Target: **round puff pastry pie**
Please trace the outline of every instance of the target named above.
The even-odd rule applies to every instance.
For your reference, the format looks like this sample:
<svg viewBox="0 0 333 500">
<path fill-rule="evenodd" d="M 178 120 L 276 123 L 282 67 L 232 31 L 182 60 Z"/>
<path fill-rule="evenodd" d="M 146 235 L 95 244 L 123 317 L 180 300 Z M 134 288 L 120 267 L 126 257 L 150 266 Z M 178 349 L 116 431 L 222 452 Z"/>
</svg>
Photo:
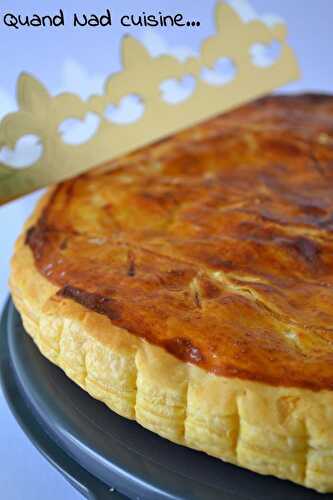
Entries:
<svg viewBox="0 0 333 500">
<path fill-rule="evenodd" d="M 333 97 L 322 95 L 266 97 L 56 186 L 43 197 L 16 244 L 10 281 L 13 297 L 27 330 L 43 354 L 90 394 L 124 417 L 136 419 L 140 424 L 166 438 L 258 472 L 283 477 L 320 491 L 333 491 Z"/>
</svg>

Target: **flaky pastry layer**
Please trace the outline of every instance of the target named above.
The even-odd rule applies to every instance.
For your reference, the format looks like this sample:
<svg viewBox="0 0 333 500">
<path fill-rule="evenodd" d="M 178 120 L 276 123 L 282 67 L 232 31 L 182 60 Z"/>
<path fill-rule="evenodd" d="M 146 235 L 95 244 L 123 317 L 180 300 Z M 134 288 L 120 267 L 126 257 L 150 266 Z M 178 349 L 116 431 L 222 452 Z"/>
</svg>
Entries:
<svg viewBox="0 0 333 500">
<path fill-rule="evenodd" d="M 333 491 L 333 357 L 331 321 L 333 317 L 333 242 L 332 238 L 333 160 L 333 100 L 328 96 L 272 97 L 249 105 L 61 185 L 48 192 L 28 222 L 15 247 L 10 281 L 13 298 L 28 333 L 32 336 L 40 351 L 90 394 L 116 412 L 177 443 L 193 448 L 263 474 L 271 474 L 322 491 Z"/>
<path fill-rule="evenodd" d="M 324 390 L 316 392 L 307 389 L 275 387 L 260 383 L 210 374 L 198 367 L 181 361 L 157 347 L 114 326 L 105 316 L 89 311 L 73 301 L 55 296 L 57 289 L 35 270 L 30 250 L 24 245 L 21 238 L 15 253 L 11 283 L 14 302 L 22 316 L 24 327 L 34 340 L 43 355 L 64 370 L 69 377 L 95 398 L 105 403 L 110 409 L 127 418 L 134 419 L 144 427 L 168 439 L 257 472 L 291 480 L 322 492 L 333 491 L 333 392 Z"/>
</svg>

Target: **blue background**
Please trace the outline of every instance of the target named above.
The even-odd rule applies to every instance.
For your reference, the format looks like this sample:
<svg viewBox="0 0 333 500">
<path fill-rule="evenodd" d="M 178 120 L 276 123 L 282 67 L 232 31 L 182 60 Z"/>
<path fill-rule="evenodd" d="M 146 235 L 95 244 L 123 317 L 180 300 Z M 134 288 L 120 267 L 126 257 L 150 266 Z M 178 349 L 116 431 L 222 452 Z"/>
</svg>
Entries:
<svg viewBox="0 0 333 500">
<path fill-rule="evenodd" d="M 84 97 L 101 89 L 105 75 L 120 68 L 119 49 L 121 36 L 126 33 L 136 35 L 156 54 L 162 52 L 190 53 L 198 49 L 203 38 L 214 32 L 213 13 L 215 0 L 195 1 L 145 0 L 139 3 L 135 0 L 109 1 L 99 0 L 81 2 L 70 0 L 53 2 L 7 0 L 0 3 L 0 17 L 6 12 L 29 14 L 36 12 L 43 14 L 53 14 L 62 7 L 68 22 L 74 12 L 101 13 L 108 7 L 113 11 L 113 28 L 73 28 L 70 22 L 63 28 L 53 29 L 32 28 L 16 30 L 0 25 L 1 68 L 0 85 L 0 117 L 15 108 L 15 83 L 20 72 L 24 70 L 35 74 L 54 93 L 65 90 L 76 91 Z M 252 5 L 259 14 L 271 13 L 278 14 L 286 21 L 289 29 L 289 42 L 297 54 L 302 71 L 302 80 L 287 86 L 286 91 L 311 90 L 332 92 L 333 63 L 332 46 L 333 2 L 329 0 L 252 0 Z M 61 500 L 81 498 L 47 463 L 32 446 L 15 423 L 3 399 L 0 394 L 0 496 L 5 500 Z M 0 248 L 1 256 L 0 279 L 0 307 L 6 298 L 9 261 L 13 243 L 38 194 L 36 193 L 0 208 Z M 120 28 L 118 21 L 120 16 L 129 13 L 140 13 L 144 11 L 155 13 L 159 10 L 169 14 L 183 13 L 186 19 L 202 21 L 200 28 L 156 28 L 149 30 Z"/>
</svg>

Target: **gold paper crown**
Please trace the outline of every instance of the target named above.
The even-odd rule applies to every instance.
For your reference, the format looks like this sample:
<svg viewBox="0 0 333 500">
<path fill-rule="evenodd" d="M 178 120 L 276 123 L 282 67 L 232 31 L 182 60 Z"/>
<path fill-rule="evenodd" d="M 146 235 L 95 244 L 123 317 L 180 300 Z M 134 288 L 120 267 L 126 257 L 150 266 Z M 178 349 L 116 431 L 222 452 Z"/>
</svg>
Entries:
<svg viewBox="0 0 333 500">
<path fill-rule="evenodd" d="M 7 115 L 0 124 L 0 147 L 14 148 L 21 137 L 33 134 L 38 137 L 42 147 L 40 156 L 29 166 L 18 170 L 0 162 L 0 204 L 51 183 L 74 176 L 98 164 L 171 134 L 268 92 L 298 77 L 298 65 L 294 54 L 286 41 L 286 26 L 281 22 L 270 26 L 257 19 L 250 22 L 243 22 L 237 13 L 227 4 L 218 2 L 216 9 L 216 19 L 217 33 L 203 42 L 199 56 L 181 62 L 172 56 L 164 55 L 157 58 L 152 57 L 141 43 L 129 36 L 124 37 L 122 44 L 122 54 L 123 70 L 107 78 L 103 95 L 94 95 L 86 101 L 69 92 L 52 97 L 38 80 L 27 74 L 21 74 L 17 86 L 18 111 Z M 59 127 L 68 118 L 84 119 L 88 112 L 98 116 L 99 125 L 94 135 L 83 144 L 66 144 Z M 110 104 L 117 105 L 123 97 L 132 94 L 139 96 L 144 105 L 144 112 L 136 122 L 125 124 L 114 123 L 105 115 Z M 181 80 L 186 74 L 195 78 L 195 89 L 191 96 L 176 104 L 171 104 L 162 99 L 160 83 L 170 78 Z M 234 78 L 223 85 L 209 84 L 203 78 L 202 69 L 213 66 L 222 58 L 226 58 L 232 62 L 236 70 Z M 269 66 L 256 66 L 251 58 L 250 51 L 254 44 L 270 44 L 276 40 L 281 46 L 278 59 Z"/>
</svg>

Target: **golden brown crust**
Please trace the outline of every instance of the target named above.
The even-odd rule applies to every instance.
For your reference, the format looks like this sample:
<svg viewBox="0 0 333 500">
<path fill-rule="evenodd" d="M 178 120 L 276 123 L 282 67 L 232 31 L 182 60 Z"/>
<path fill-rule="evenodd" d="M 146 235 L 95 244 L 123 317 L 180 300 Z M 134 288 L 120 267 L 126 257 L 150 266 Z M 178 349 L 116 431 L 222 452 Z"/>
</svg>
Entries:
<svg viewBox="0 0 333 500">
<path fill-rule="evenodd" d="M 34 254 L 37 267 L 50 281 L 61 288 L 59 294 L 107 316 L 115 325 L 213 373 L 280 385 L 306 387 L 314 389 L 333 388 L 333 240 L 331 231 L 333 207 L 333 98 L 327 96 L 267 98 L 201 125 L 61 185 L 54 190 L 38 221 L 27 233 L 27 242 Z"/>
<path fill-rule="evenodd" d="M 11 287 L 14 301 L 21 314 L 25 328 L 45 356 L 64 370 L 68 376 L 93 396 L 124 417 L 135 419 L 143 426 L 171 440 L 263 474 L 273 474 L 321 491 L 333 491 L 333 392 L 324 390 L 315 392 L 306 389 L 275 387 L 260 383 L 210 374 L 192 364 L 185 363 L 143 340 L 115 327 L 106 316 L 90 311 L 73 301 L 57 296 L 55 287 L 35 269 L 31 252 L 21 237 L 17 244 L 12 264 Z"/>
<path fill-rule="evenodd" d="M 257 102 L 114 163 L 115 173 L 107 166 L 51 190 L 41 202 L 26 227 L 27 232 L 17 242 L 12 264 L 11 289 L 25 326 L 44 355 L 64 369 L 73 380 L 118 413 L 132 419 L 167 438 L 256 471 L 288 479 L 322 491 L 333 491 L 333 398 L 332 385 L 331 315 L 330 250 L 332 242 L 329 223 L 330 197 L 330 162 L 333 155 L 332 99 L 328 97 L 278 98 Z M 309 165 L 309 143 L 314 164 Z M 312 310 L 306 298 L 313 300 Z"/>
</svg>

